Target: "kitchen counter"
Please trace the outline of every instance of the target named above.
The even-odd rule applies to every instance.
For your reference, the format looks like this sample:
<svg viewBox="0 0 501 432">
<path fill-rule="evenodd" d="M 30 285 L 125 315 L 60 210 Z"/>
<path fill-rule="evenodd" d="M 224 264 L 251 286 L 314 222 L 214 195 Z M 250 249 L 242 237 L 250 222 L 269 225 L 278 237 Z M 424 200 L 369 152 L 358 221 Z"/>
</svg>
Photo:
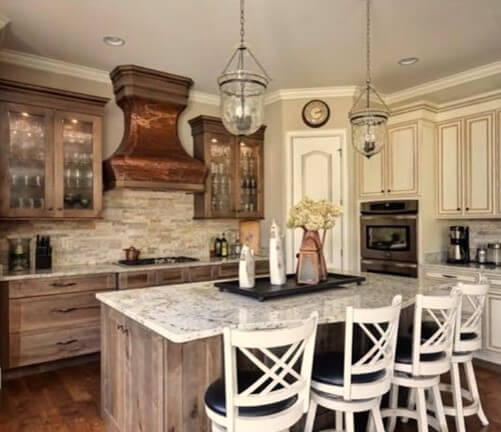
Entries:
<svg viewBox="0 0 501 432">
<path fill-rule="evenodd" d="M 204 395 L 209 384 L 219 378 L 223 372 L 222 335 L 225 326 L 247 329 L 278 327 L 309 317 L 313 311 L 318 311 L 320 324 L 317 333 L 317 352 L 343 351 L 345 307 L 375 307 L 389 305 L 396 294 L 403 295 L 403 306 L 412 307 L 415 294 L 431 292 L 433 284 L 428 281 L 401 277 L 371 274 L 363 274 L 367 279 L 361 286 L 353 284 L 340 288 L 260 302 L 250 298 L 219 291 L 213 282 L 163 286 L 153 288 L 96 294 L 101 303 L 102 391 L 102 412 L 107 432 L 125 432 L 131 430 L 194 432 L 210 432 L 211 428 L 205 412 Z M 332 416 L 327 413 L 316 418 L 315 431 L 327 429 L 332 423 Z M 291 432 L 302 432 L 303 426 L 299 423 L 290 429 Z M 364 342 L 357 338 L 354 342 L 354 349 L 359 350 Z M 412 316 L 407 309 L 402 314 L 401 321 Z M 135 417 L 125 417 L 122 412 L 135 412 Z M 124 411 L 116 410 L 116 406 L 125 407 Z M 247 368 L 253 366 L 244 362 Z M 406 320 L 404 326 L 412 321 Z"/>
<path fill-rule="evenodd" d="M 0 273 L 0 282 L 51 277 L 64 277 L 84 275 L 110 273 L 122 273 L 138 271 L 160 270 L 168 268 L 177 268 L 210 265 L 215 265 L 225 263 L 235 263 L 240 260 L 236 257 L 230 258 L 202 258 L 198 261 L 182 263 L 136 266 L 130 266 L 111 263 L 91 265 L 57 266 L 49 270 L 31 270 L 25 273 L 7 273 L 9 272 Z M 256 261 L 268 260 L 268 257 L 255 256 Z"/>
<path fill-rule="evenodd" d="M 273 327 L 307 318 L 314 310 L 320 313 L 320 323 L 344 322 L 346 306 L 372 308 L 390 304 L 393 297 L 400 293 L 403 297 L 404 307 L 412 304 L 415 294 L 427 292 L 434 283 L 430 281 L 392 276 L 370 274 L 362 274 L 367 280 L 359 286 L 352 284 L 342 288 L 288 297 L 262 302 L 245 297 L 220 291 L 214 286 L 214 282 L 193 283 L 180 286 L 173 285 L 137 290 L 103 293 L 97 295 L 98 300 L 161 336 L 175 343 L 181 343 L 222 334 L 224 327 L 259 328 Z"/>
<path fill-rule="evenodd" d="M 501 273 L 501 266 L 497 266 L 492 264 L 479 264 L 474 262 L 463 264 L 455 264 L 444 262 L 439 262 L 435 263 L 425 263 L 420 266 L 427 269 L 445 270 L 443 271 L 452 270 L 457 270 L 459 271 L 464 270 L 466 271 L 471 270 L 476 272 L 485 273 Z"/>
</svg>

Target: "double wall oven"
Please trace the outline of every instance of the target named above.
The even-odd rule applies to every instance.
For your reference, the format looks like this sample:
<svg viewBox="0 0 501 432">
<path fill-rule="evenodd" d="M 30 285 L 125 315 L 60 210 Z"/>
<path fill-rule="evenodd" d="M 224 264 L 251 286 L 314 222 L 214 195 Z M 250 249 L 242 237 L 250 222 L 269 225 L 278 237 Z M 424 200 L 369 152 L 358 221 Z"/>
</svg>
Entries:
<svg viewBox="0 0 501 432">
<path fill-rule="evenodd" d="M 367 202 L 361 204 L 361 271 L 417 277 L 418 273 L 417 258 L 418 254 L 417 233 L 418 200 L 403 200 L 401 201 L 389 201 Z"/>
</svg>

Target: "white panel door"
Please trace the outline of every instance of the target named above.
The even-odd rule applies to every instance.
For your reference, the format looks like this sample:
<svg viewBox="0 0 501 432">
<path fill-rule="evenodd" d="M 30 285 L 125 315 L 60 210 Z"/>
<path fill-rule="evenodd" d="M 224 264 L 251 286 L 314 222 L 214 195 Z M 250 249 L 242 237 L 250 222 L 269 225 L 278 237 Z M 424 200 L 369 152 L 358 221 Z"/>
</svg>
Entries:
<svg viewBox="0 0 501 432">
<path fill-rule="evenodd" d="M 383 149 L 381 152 L 368 158 L 362 155 L 357 155 L 358 172 L 359 182 L 359 197 L 362 198 L 377 197 L 384 196 L 386 192 L 385 187 L 385 172 L 384 168 L 385 160 L 385 152 Z"/>
<path fill-rule="evenodd" d="M 438 153 L 438 215 L 461 215 L 463 210 L 462 173 L 462 120 L 457 120 L 438 125 L 438 141 L 437 145 Z"/>
<path fill-rule="evenodd" d="M 418 193 L 418 172 L 419 160 L 418 137 L 418 127 L 417 123 L 413 123 L 389 129 L 388 150 L 388 165 L 389 175 L 387 192 L 391 195 L 414 195 Z"/>
<path fill-rule="evenodd" d="M 494 160 L 493 141 L 493 114 L 487 114 L 468 118 L 465 122 L 465 213 L 466 216 L 477 214 L 492 214 L 494 210 L 493 200 L 494 192 L 493 164 Z"/>
<path fill-rule="evenodd" d="M 325 199 L 338 204 L 342 204 L 342 192 L 343 188 L 342 181 L 342 137 L 337 136 L 316 136 L 292 137 L 292 194 L 291 198 L 293 206 L 303 198 L 308 197 L 315 200 Z M 342 251 L 343 239 L 342 218 L 340 218 L 334 228 L 327 234 L 324 251 L 328 267 L 342 269 Z M 294 270 L 296 263 L 296 256 L 300 247 L 302 236 L 302 230 L 296 229 L 292 238 L 292 245 L 288 248 L 289 252 L 288 267 L 289 271 Z"/>
</svg>

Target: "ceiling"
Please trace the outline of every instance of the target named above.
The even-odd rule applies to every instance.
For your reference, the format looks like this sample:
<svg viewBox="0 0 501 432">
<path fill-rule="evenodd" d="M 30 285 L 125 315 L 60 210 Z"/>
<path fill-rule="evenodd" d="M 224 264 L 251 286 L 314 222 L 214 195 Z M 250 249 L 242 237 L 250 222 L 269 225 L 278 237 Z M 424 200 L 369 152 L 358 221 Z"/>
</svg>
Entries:
<svg viewBox="0 0 501 432">
<path fill-rule="evenodd" d="M 0 13 L 12 20 L 5 38 L 4 47 L 109 71 L 116 65 L 131 63 L 192 77 L 197 90 L 216 93 L 216 78 L 224 66 L 239 37 L 238 0 L 0 0 Z M 373 26 L 374 78 L 376 86 L 384 93 L 394 92 L 486 64 L 501 60 L 501 0 L 374 0 Z M 321 87 L 359 84 L 364 78 L 364 55 L 365 0 L 247 0 L 247 35 L 251 46 L 273 79 L 271 89 Z M 104 35 L 118 35 L 126 40 L 125 47 L 115 48 L 102 44 Z M 398 66 L 397 59 L 415 55 L 422 60 L 411 68 Z"/>
</svg>

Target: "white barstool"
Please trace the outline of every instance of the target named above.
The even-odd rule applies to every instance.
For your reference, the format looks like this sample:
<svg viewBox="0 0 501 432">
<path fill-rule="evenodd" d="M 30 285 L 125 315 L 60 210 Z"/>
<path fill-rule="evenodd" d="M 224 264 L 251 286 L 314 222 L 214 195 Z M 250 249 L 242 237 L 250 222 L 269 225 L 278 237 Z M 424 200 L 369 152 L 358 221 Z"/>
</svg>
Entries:
<svg viewBox="0 0 501 432">
<path fill-rule="evenodd" d="M 419 432 L 427 432 L 430 426 L 437 430 L 444 432 L 448 430 L 442 401 L 439 388 L 440 375 L 449 371 L 451 367 L 452 350 L 457 314 L 461 296 L 460 290 L 454 288 L 449 296 L 429 296 L 417 295 L 416 297 L 412 337 L 402 337 L 398 338 L 394 377 L 390 395 L 390 407 L 382 410 L 382 417 L 390 417 L 388 432 L 395 429 L 397 417 L 417 419 Z M 417 410 L 415 411 L 408 407 L 404 408 L 398 408 L 398 391 L 400 386 L 409 388 L 409 395 L 416 397 Z M 435 418 L 427 416 L 426 398 L 425 394 L 426 389 L 431 393 L 435 412 Z M 427 320 L 433 322 L 434 330 L 429 336 L 422 331 L 423 322 Z M 411 401 L 408 406 L 413 406 Z"/>
<path fill-rule="evenodd" d="M 309 319 L 297 326 L 282 329 L 246 331 L 226 328 L 224 332 L 224 364 L 225 377 L 216 381 L 210 385 L 205 394 L 206 413 L 211 421 L 213 431 L 240 432 L 254 432 L 258 431 L 275 432 L 287 431 L 302 418 L 309 408 L 311 375 L 318 318 L 318 314 L 314 313 Z M 239 371 L 237 363 L 237 351 L 258 368 L 256 372 Z M 280 350 L 280 355 L 275 349 Z"/>
<path fill-rule="evenodd" d="M 445 384 L 440 384 L 440 390 L 452 392 L 453 396 L 453 406 L 444 406 L 445 414 L 455 418 L 457 432 L 466 432 L 465 421 L 465 416 L 477 415 L 483 425 L 487 427 L 489 423 L 482 407 L 472 361 L 474 352 L 482 348 L 482 318 L 486 299 L 489 289 L 489 283 L 471 284 L 458 283 L 457 288 L 461 290 L 462 298 L 457 320 L 452 358 L 451 377 L 451 385 Z M 462 389 L 460 378 L 460 364 L 464 365 L 468 389 Z M 467 406 L 463 406 L 463 397 L 472 403 Z"/>
<path fill-rule="evenodd" d="M 380 413 L 380 399 L 389 390 L 393 374 L 394 359 L 401 306 L 401 296 L 395 296 L 391 306 L 373 309 L 356 309 L 348 307 L 346 313 L 345 342 L 344 353 L 323 353 L 315 356 L 313 371 L 311 401 L 304 432 L 312 432 L 317 408 L 319 406 L 336 411 L 336 430 L 340 431 L 342 427 L 342 414 L 344 414 L 347 432 L 354 432 L 354 413 L 370 411 L 378 432 L 385 432 Z M 370 341 L 369 346 L 363 354 L 355 354 L 353 347 L 354 329 L 357 325 Z"/>
</svg>

